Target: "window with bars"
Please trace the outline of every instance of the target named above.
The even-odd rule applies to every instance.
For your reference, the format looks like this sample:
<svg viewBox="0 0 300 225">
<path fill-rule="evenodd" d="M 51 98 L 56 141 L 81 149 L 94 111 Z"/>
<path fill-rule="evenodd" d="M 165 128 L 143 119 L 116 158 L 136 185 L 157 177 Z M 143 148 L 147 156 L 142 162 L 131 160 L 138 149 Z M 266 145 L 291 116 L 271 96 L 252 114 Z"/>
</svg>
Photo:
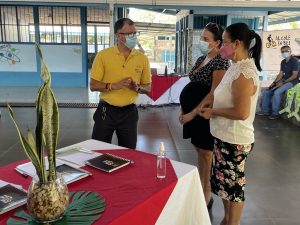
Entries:
<svg viewBox="0 0 300 225">
<path fill-rule="evenodd" d="M 40 41 L 42 43 L 81 43 L 81 26 L 80 13 L 80 9 L 76 7 L 46 7 L 42 6 L 44 7 L 39 7 Z"/>
<path fill-rule="evenodd" d="M 109 47 L 110 46 L 109 37 L 110 32 L 109 23 L 109 9 L 107 8 L 87 7 L 87 19 L 88 25 L 87 29 L 88 41 L 88 53 L 95 53 Z"/>
<path fill-rule="evenodd" d="M 109 47 L 110 45 L 109 34 L 109 30 L 110 30 L 108 26 L 104 24 L 100 25 L 88 25 L 87 29 L 88 41 L 88 53 L 95 53 Z"/>
<path fill-rule="evenodd" d="M 161 53 L 161 62 L 175 62 L 175 51 L 169 50 L 162 50 Z"/>
<path fill-rule="evenodd" d="M 29 6 L 0 6 L 0 42 L 34 42 L 35 40 L 34 18 L 33 13 L 33 7 Z"/>
<path fill-rule="evenodd" d="M 110 17 L 109 13 L 109 9 L 107 8 L 87 7 L 87 22 L 90 23 L 109 23 L 109 19 Z"/>
</svg>

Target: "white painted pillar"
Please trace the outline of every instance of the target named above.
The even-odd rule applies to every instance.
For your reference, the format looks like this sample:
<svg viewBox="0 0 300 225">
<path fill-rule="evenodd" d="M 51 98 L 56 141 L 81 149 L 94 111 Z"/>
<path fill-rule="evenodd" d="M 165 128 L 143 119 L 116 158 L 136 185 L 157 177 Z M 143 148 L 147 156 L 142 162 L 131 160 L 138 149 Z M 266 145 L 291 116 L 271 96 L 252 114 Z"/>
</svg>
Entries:
<svg viewBox="0 0 300 225">
<path fill-rule="evenodd" d="M 110 35 L 109 33 L 110 46 L 114 46 L 115 43 L 114 42 L 115 37 L 114 32 L 114 22 L 115 24 L 114 17 L 114 5 L 115 4 L 111 3 L 109 5 L 109 16 L 110 20 L 109 18 L 110 24 Z"/>
</svg>

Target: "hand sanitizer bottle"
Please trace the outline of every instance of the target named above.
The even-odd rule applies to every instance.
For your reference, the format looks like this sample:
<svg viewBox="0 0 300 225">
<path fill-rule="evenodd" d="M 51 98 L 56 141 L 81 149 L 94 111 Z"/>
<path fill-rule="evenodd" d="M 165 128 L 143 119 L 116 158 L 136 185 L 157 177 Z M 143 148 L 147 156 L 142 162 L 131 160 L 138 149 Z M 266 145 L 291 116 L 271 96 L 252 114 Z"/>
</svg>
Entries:
<svg viewBox="0 0 300 225">
<path fill-rule="evenodd" d="M 164 145 L 163 141 L 162 143 L 161 141 L 159 151 L 157 157 L 157 178 L 160 179 L 164 179 L 166 176 L 166 155 Z"/>
<path fill-rule="evenodd" d="M 165 66 L 164 75 L 167 76 L 168 74 L 168 68 L 166 64 Z"/>
</svg>

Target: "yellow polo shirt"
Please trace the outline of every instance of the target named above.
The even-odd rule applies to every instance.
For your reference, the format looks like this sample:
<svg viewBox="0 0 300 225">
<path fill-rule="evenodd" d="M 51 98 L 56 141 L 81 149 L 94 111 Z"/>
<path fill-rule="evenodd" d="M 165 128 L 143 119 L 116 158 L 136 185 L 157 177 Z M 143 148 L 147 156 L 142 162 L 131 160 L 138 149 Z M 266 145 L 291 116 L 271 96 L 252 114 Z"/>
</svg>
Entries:
<svg viewBox="0 0 300 225">
<path fill-rule="evenodd" d="M 95 58 L 92 66 L 91 73 L 91 77 L 92 79 L 106 83 L 115 83 L 121 80 L 126 77 L 130 77 L 138 84 L 142 84 L 142 85 L 151 83 L 150 67 L 148 59 L 145 55 L 138 51 L 133 48 L 126 61 L 123 54 L 119 50 L 117 46 L 115 46 L 103 50 L 98 53 Z M 122 107 L 131 104 L 135 102 L 138 96 L 137 92 L 128 88 L 123 88 L 123 89 L 100 93 L 100 99 L 112 105 Z"/>
</svg>

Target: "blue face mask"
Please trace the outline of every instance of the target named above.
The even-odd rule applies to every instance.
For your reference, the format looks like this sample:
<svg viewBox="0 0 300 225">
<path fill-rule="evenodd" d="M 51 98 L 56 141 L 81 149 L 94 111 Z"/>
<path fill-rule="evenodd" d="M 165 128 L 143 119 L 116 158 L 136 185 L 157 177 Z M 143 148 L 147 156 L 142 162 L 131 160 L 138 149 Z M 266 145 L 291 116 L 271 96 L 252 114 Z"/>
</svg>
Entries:
<svg viewBox="0 0 300 225">
<path fill-rule="evenodd" d="M 282 55 L 283 58 L 285 59 L 289 57 L 290 55 L 290 53 L 288 52 L 283 52 Z"/>
<path fill-rule="evenodd" d="M 137 36 L 135 35 L 132 37 L 126 37 L 126 40 L 125 45 L 130 49 L 132 49 L 136 46 L 137 42 Z"/>
<path fill-rule="evenodd" d="M 209 42 L 207 42 L 200 40 L 200 50 L 203 55 L 207 55 L 212 49 L 213 48 L 209 48 Z"/>
</svg>

